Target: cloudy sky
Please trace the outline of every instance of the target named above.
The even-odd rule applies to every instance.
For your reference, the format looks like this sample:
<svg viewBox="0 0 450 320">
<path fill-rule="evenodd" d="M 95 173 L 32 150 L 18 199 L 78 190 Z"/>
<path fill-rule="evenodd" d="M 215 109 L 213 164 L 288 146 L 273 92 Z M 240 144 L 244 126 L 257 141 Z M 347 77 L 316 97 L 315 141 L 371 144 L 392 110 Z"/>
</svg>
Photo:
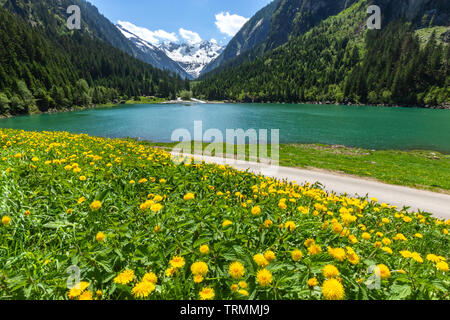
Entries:
<svg viewBox="0 0 450 320">
<path fill-rule="evenodd" d="M 260 9 L 272 1 L 270 0 L 87 0 L 99 8 L 100 12 L 114 23 L 119 23 L 139 36 L 150 42 L 155 43 L 168 40 L 173 41 L 183 41 L 193 43 L 203 40 L 209 40 L 213 39 L 219 43 L 224 45 L 239 31 L 240 27 Z"/>
</svg>

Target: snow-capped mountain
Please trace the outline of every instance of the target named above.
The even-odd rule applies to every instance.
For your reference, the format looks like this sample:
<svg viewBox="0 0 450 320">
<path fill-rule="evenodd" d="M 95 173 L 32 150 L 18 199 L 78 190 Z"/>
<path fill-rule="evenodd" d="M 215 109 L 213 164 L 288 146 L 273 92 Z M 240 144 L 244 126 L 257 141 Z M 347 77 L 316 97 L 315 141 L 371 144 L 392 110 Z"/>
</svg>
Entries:
<svg viewBox="0 0 450 320">
<path fill-rule="evenodd" d="M 212 61 L 220 55 L 224 49 L 223 47 L 219 45 L 214 41 L 202 41 L 202 42 L 193 44 L 168 42 L 164 43 L 159 46 L 166 54 L 170 58 L 177 63 L 190 75 L 194 78 L 198 78 L 203 69 Z"/>
<path fill-rule="evenodd" d="M 138 49 L 144 53 L 145 59 L 146 62 L 160 69 L 167 69 L 171 71 L 179 74 L 183 78 L 187 78 L 192 79 L 192 76 L 188 73 L 176 62 L 167 56 L 165 52 L 157 46 L 152 44 L 149 42 L 144 40 L 120 25 L 118 23 L 116 26 L 126 38 L 130 40 Z"/>
<path fill-rule="evenodd" d="M 167 69 L 179 73 L 183 78 L 187 77 L 190 79 L 198 78 L 201 72 L 208 64 L 219 56 L 225 49 L 214 41 L 202 41 L 198 43 L 183 43 L 167 42 L 159 44 L 153 44 L 141 38 L 124 27 L 123 25 L 117 24 L 117 27 L 125 37 L 129 39 L 133 44 L 147 56 L 149 63 L 160 69 Z"/>
</svg>

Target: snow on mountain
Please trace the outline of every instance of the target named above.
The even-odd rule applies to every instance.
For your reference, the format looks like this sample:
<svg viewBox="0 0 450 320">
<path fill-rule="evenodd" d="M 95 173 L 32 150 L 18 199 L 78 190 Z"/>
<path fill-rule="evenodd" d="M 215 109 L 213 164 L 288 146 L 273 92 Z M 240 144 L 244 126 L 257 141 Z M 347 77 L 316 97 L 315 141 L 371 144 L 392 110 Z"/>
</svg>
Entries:
<svg viewBox="0 0 450 320">
<path fill-rule="evenodd" d="M 179 74 L 183 78 L 187 78 L 192 79 L 192 76 L 185 71 L 178 63 L 174 61 L 166 55 L 166 53 L 157 46 L 149 42 L 142 39 L 133 33 L 128 30 L 123 26 L 118 24 L 116 26 L 126 38 L 130 40 L 137 48 L 145 54 L 146 63 L 147 62 L 160 69 L 167 69 L 171 71 Z"/>
<path fill-rule="evenodd" d="M 166 54 L 170 58 L 175 61 L 189 74 L 194 78 L 198 78 L 203 69 L 212 61 L 220 55 L 224 49 L 223 47 L 219 45 L 214 41 L 200 41 L 202 42 L 191 44 L 193 43 L 183 43 L 165 42 L 159 46 Z"/>
<path fill-rule="evenodd" d="M 153 65 L 161 69 L 168 69 L 177 72 L 183 77 L 188 77 L 192 79 L 198 78 L 201 72 L 208 64 L 219 56 L 223 52 L 224 48 L 215 41 L 203 41 L 196 43 L 184 43 L 166 42 L 158 44 L 153 44 L 144 40 L 135 34 L 126 29 L 125 26 L 118 24 L 117 27 L 122 33 L 127 38 L 134 43 L 134 45 L 147 55 L 154 61 Z"/>
</svg>

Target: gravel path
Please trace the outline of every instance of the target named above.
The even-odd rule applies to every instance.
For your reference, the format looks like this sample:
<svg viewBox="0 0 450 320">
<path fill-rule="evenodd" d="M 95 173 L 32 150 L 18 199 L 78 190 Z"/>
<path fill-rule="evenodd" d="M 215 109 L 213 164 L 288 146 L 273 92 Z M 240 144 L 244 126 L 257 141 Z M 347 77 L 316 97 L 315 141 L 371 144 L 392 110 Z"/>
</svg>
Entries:
<svg viewBox="0 0 450 320">
<path fill-rule="evenodd" d="M 307 170 L 285 167 L 274 167 L 251 162 L 239 161 L 231 159 L 227 159 L 203 156 L 195 156 L 196 159 L 201 159 L 208 163 L 227 164 L 239 170 L 248 170 L 251 172 L 284 180 L 293 181 L 300 184 L 307 182 L 313 184 L 319 181 L 328 192 L 333 192 L 336 194 L 346 194 L 352 196 L 367 196 L 376 198 L 381 202 L 397 206 L 398 208 L 409 207 L 409 211 L 420 211 L 432 213 L 436 218 L 450 219 L 450 195 L 415 189 L 407 187 L 392 185 L 383 183 L 341 174 L 330 173 L 317 170 Z"/>
</svg>

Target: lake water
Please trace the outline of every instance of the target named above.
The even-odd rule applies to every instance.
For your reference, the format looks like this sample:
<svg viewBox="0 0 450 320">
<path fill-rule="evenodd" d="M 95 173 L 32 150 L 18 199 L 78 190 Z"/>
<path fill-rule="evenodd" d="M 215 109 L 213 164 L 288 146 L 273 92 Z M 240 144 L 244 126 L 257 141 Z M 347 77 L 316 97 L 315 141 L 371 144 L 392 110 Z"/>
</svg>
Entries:
<svg viewBox="0 0 450 320">
<path fill-rule="evenodd" d="M 212 128 L 220 129 L 225 137 L 225 129 L 280 129 L 280 143 L 312 143 L 335 144 L 373 149 L 421 149 L 434 150 L 450 153 L 450 110 L 442 110 L 356 106 L 267 104 L 203 104 L 181 105 L 141 105 L 137 104 L 72 112 L 24 116 L 0 120 L 0 128 L 11 128 L 42 131 L 68 131 L 74 133 L 86 133 L 90 135 L 108 137 L 131 137 L 158 142 L 171 142 L 172 131 L 181 127 L 187 129 L 193 134 L 195 121 L 203 121 L 203 132 Z"/>
</svg>

